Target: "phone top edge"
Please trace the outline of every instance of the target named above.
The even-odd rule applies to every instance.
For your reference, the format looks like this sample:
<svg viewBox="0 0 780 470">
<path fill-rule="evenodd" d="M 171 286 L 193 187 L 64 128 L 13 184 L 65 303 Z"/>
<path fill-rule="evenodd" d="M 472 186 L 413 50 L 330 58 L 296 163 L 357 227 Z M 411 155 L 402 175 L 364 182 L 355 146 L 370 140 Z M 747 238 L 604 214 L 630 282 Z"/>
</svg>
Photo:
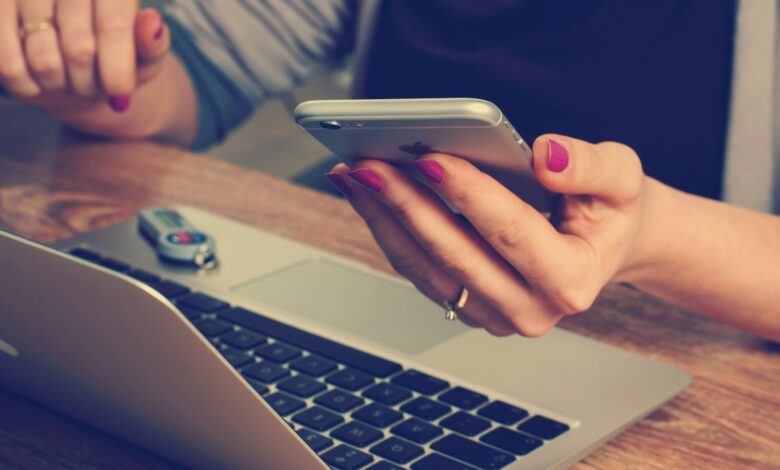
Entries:
<svg viewBox="0 0 780 470">
<path fill-rule="evenodd" d="M 412 121 L 438 119 L 469 119 L 479 121 L 490 126 L 499 126 L 503 120 L 503 115 L 500 109 L 494 104 L 488 101 L 474 98 L 431 98 L 429 99 L 381 99 L 359 100 L 317 100 L 300 103 L 294 110 L 295 121 L 302 126 L 307 123 L 314 121 L 340 119 L 383 120 L 392 119 L 400 119 Z"/>
</svg>

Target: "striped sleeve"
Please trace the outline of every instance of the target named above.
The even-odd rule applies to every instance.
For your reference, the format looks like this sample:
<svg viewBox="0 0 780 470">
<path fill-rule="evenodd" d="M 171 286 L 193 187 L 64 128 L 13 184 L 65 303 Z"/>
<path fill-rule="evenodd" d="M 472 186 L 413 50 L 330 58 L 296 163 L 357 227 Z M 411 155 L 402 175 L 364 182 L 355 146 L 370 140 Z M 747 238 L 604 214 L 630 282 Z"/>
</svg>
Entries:
<svg viewBox="0 0 780 470">
<path fill-rule="evenodd" d="M 186 68 L 193 82 L 198 96 L 199 126 L 195 149 L 203 149 L 221 140 L 251 114 L 252 110 L 273 95 L 288 91 L 309 75 L 321 63 L 339 55 L 352 46 L 357 6 L 355 0 L 174 0 L 163 11 L 174 35 L 173 49 Z"/>
</svg>

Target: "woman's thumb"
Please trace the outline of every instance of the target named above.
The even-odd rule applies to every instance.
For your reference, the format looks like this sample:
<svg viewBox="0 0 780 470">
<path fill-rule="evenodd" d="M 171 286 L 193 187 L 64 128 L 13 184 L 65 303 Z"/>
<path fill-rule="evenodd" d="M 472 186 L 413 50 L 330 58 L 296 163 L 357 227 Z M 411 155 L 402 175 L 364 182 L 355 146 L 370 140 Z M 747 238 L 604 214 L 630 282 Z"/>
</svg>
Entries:
<svg viewBox="0 0 780 470">
<path fill-rule="evenodd" d="M 534 165 L 536 176 L 547 189 L 557 193 L 573 195 L 588 195 L 615 202 L 624 202 L 634 197 L 640 191 L 643 174 L 641 163 L 635 152 L 627 146 L 612 142 L 595 144 L 559 135 L 543 135 L 534 142 Z"/>
</svg>

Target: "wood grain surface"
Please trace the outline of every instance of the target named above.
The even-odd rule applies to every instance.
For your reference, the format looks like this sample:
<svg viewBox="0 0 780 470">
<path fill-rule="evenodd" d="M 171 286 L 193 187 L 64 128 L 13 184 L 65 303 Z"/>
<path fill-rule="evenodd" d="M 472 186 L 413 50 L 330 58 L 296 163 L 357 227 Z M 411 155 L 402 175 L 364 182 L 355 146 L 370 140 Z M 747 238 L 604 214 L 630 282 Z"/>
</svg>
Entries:
<svg viewBox="0 0 780 470">
<path fill-rule="evenodd" d="M 364 226 L 343 201 L 232 165 L 152 143 L 113 143 L 96 141 L 65 132 L 38 111 L 16 105 L 0 104 L 0 228 L 46 243 L 132 217 L 140 208 L 161 204 L 186 204 L 210 211 L 359 260 L 386 271 L 391 271 Z M 678 366 L 693 375 L 694 381 L 684 393 L 574 466 L 580 470 L 636 468 L 663 469 L 761 469 L 780 468 L 780 350 L 738 331 L 669 306 L 630 288 L 609 286 L 591 311 L 563 322 L 563 328 Z M 0 390 L 0 466 L 12 468 L 170 468 L 173 464 L 16 395 Z"/>
</svg>

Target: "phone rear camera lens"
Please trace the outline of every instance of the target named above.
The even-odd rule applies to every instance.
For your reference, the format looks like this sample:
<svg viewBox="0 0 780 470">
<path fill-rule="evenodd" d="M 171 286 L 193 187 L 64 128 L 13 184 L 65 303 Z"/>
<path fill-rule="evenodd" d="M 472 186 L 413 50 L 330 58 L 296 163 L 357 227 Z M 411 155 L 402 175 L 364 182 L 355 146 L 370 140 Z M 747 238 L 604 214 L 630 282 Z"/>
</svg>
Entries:
<svg viewBox="0 0 780 470">
<path fill-rule="evenodd" d="M 322 128 L 323 128 L 331 130 L 338 130 L 342 128 L 341 124 L 337 121 L 323 121 L 319 123 Z"/>
</svg>

